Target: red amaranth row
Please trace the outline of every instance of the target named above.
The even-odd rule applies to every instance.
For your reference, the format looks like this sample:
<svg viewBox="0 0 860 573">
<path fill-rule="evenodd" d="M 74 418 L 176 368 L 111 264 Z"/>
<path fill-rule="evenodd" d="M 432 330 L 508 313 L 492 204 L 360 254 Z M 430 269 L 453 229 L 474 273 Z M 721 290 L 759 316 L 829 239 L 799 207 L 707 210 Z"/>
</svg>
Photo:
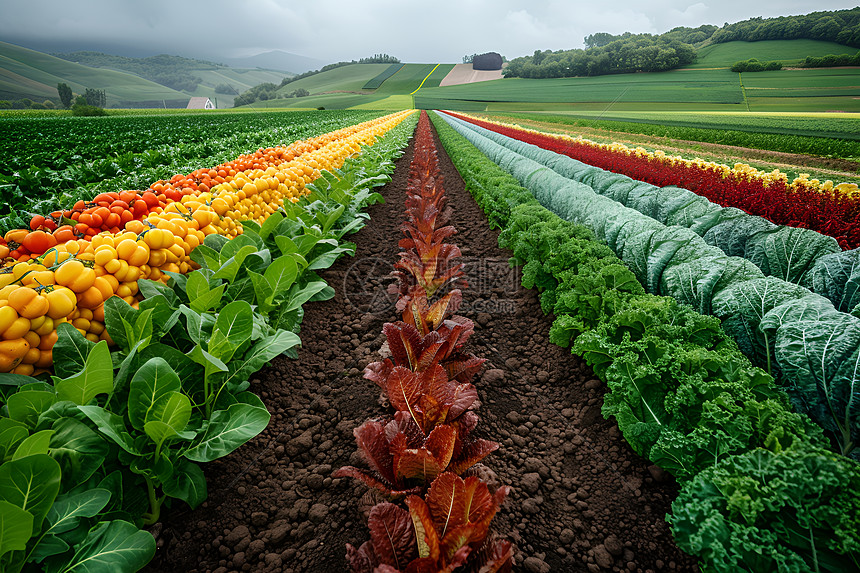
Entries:
<svg viewBox="0 0 860 573">
<path fill-rule="evenodd" d="M 391 357 L 366 366 L 365 377 L 381 386 L 397 413 L 384 421 L 370 420 L 354 430 L 357 444 L 370 469 L 343 467 L 334 476 L 358 478 L 391 501 L 377 504 L 369 511 L 368 522 L 371 539 L 357 548 L 347 544 L 347 559 L 353 573 L 428 573 L 454 570 L 463 566 L 485 573 L 510 572 L 514 547 L 508 541 L 495 538 L 489 525 L 510 489 L 504 485 L 492 493 L 485 482 L 468 470 L 498 448 L 497 443 L 471 436 L 479 420 L 472 408 L 478 393 L 470 382 L 485 360 L 464 351 L 464 345 L 475 328 L 471 320 L 453 314 L 462 300 L 462 292 L 454 286 L 466 286 L 462 265 L 451 262 L 461 254 L 457 246 L 443 242 L 457 231 L 447 224 L 452 211 L 447 208 L 428 117 L 423 111 L 417 127 L 414 155 L 407 189 L 406 220 L 401 227 L 404 237 L 392 292 L 400 294 L 397 305 L 403 320 L 383 325 Z"/>
<path fill-rule="evenodd" d="M 762 217 L 776 224 L 810 229 L 837 239 L 844 250 L 860 247 L 860 200 L 837 193 L 825 193 L 818 190 L 792 190 L 783 182 L 773 182 L 767 185 L 762 181 L 736 177 L 725 177 L 718 169 L 704 165 L 675 165 L 659 159 L 615 152 L 583 142 L 570 141 L 480 120 L 464 115 L 448 112 L 453 116 L 490 130 L 567 156 L 587 164 L 658 186 L 675 186 L 687 189 L 721 206 L 739 208 L 750 214 Z"/>
</svg>

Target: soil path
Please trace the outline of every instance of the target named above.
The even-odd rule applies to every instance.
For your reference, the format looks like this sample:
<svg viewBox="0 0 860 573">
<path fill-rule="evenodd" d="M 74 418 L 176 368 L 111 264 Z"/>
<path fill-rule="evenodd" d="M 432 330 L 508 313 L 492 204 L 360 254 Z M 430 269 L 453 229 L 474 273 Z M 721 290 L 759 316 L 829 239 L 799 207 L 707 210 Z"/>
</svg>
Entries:
<svg viewBox="0 0 860 573">
<path fill-rule="evenodd" d="M 470 62 L 469 64 L 456 64 L 440 83 L 439 86 L 442 87 L 502 79 L 502 70 L 474 70 Z"/>
<path fill-rule="evenodd" d="M 496 530 L 517 543 L 517 571 L 537 572 L 622 571 L 628 572 L 697 571 L 693 559 L 677 550 L 664 517 L 678 489 L 672 478 L 632 453 L 614 423 L 603 420 L 600 410 L 606 388 L 582 361 L 547 340 L 551 320 L 542 314 L 536 294 L 519 286 L 519 272 L 508 267 L 509 252 L 498 249 L 496 236 L 437 141 L 440 163 L 457 233 L 450 241 L 461 247 L 470 284 L 459 312 L 477 322 L 470 350 L 489 361 L 475 382 L 480 396 L 478 435 L 501 442 L 501 448 L 486 460 L 484 479 L 513 486 L 513 492 L 494 521 Z M 383 192 L 387 204 L 370 207 L 371 223 L 351 238 L 358 246 L 355 258 L 340 260 L 323 275 L 338 292 L 332 300 L 307 306 L 298 361 L 280 357 L 258 374 L 252 385 L 273 414 L 271 425 L 255 439 L 226 458 L 204 466 L 211 497 L 196 511 L 167 511 L 167 522 L 158 525 L 159 550 L 148 572 L 346 572 L 345 543 L 359 544 L 368 539 L 364 513 L 374 502 L 366 487 L 350 479 L 331 479 L 332 471 L 344 465 L 362 465 L 351 431 L 368 419 L 389 414 L 375 385 L 361 378 L 364 366 L 378 358 L 383 322 L 394 320 L 393 299 L 384 292 L 397 254 L 412 145 Z"/>
</svg>

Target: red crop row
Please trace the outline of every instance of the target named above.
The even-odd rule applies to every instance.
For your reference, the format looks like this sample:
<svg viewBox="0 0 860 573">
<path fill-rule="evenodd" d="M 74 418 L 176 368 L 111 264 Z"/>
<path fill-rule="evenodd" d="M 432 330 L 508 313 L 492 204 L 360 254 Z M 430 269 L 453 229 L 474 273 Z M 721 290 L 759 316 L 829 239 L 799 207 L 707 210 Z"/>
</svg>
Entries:
<svg viewBox="0 0 860 573">
<path fill-rule="evenodd" d="M 727 176 L 713 164 L 673 164 L 654 157 L 633 155 L 596 146 L 584 141 L 580 142 L 567 140 L 479 120 L 452 112 L 451 115 L 493 131 L 570 157 L 578 161 L 658 186 L 675 186 L 687 189 L 721 206 L 739 208 L 750 214 L 760 216 L 776 224 L 809 229 L 836 238 L 844 250 L 860 247 L 860 199 L 836 192 L 828 193 L 811 189 L 791 189 L 787 183 L 780 181 L 766 181 L 738 176 Z"/>
<path fill-rule="evenodd" d="M 458 287 L 467 287 L 462 266 L 452 261 L 461 254 L 457 246 L 443 242 L 457 231 L 447 224 L 452 210 L 447 208 L 427 113 L 422 112 L 415 137 L 415 150 L 407 189 L 406 220 L 401 227 L 404 237 L 399 244 L 404 250 L 394 272 L 398 282 L 390 287 L 399 296 L 397 307 L 403 320 L 383 325 L 390 357 L 366 366 L 365 377 L 379 385 L 396 411 L 392 418 L 368 421 L 353 431 L 368 468 L 343 467 L 334 475 L 354 477 L 372 487 L 390 501 L 375 505 L 368 514 L 371 539 L 357 548 L 347 544 L 347 559 L 354 573 L 426 573 L 451 572 L 462 566 L 483 573 L 506 572 L 511 570 L 513 549 L 509 541 L 497 539 L 490 531 L 490 523 L 510 489 L 504 485 L 492 493 L 486 484 L 468 470 L 499 447 L 497 443 L 471 436 L 480 418 L 471 409 L 478 395 L 471 381 L 485 360 L 466 352 L 464 346 L 475 327 L 471 320 L 454 315 L 463 297 Z"/>
</svg>

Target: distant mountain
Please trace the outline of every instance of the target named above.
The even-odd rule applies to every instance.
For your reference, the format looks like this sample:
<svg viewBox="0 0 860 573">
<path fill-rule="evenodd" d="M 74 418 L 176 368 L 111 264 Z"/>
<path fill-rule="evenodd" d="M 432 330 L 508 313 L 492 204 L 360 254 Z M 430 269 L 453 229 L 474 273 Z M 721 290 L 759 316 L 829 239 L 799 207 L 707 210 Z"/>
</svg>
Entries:
<svg viewBox="0 0 860 573">
<path fill-rule="evenodd" d="M 219 58 L 220 61 L 230 66 L 240 68 L 260 68 L 274 70 L 280 70 L 297 74 L 320 68 L 328 62 L 291 53 L 279 50 L 272 50 L 274 51 L 265 52 L 252 56 L 241 58 Z"/>
</svg>

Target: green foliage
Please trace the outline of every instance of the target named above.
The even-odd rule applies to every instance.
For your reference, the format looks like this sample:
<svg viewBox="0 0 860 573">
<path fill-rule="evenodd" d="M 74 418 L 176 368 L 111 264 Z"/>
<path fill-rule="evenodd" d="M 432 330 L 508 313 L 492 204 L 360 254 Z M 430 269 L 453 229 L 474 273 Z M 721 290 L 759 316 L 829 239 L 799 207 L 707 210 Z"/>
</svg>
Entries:
<svg viewBox="0 0 860 573">
<path fill-rule="evenodd" d="M 141 279 L 138 286 L 145 298 L 136 310 L 115 296 L 105 304 L 105 326 L 118 347 L 111 354 L 105 342 L 91 343 L 70 325 L 60 325 L 55 348 L 56 374 L 51 383 L 9 374 L 0 375 L 0 387 L 6 407 L 0 415 L 0 571 L 14 573 L 24 570 L 109 572 L 139 570 L 151 559 L 156 547 L 153 536 L 137 527 L 159 521 L 162 506 L 183 502 L 194 508 L 206 499 L 206 480 L 198 463 L 208 462 L 230 453 L 265 429 L 271 417 L 260 399 L 249 390 L 252 375 L 280 354 L 295 355 L 304 302 L 329 299 L 335 293 L 314 271 L 327 268 L 340 256 L 354 252 L 354 246 L 340 239 L 365 223 L 360 208 L 381 198 L 371 190 L 386 181 L 414 123 L 407 121 L 384 137 L 371 152 L 350 159 L 338 173 L 328 174 L 309 199 L 271 216 L 263 226 L 245 221 L 243 234 L 234 241 L 212 236 L 192 254 L 203 266 L 189 275 L 173 275 L 169 285 Z"/>
<path fill-rule="evenodd" d="M 60 82 L 57 86 L 58 94 L 62 104 L 67 109 L 71 106 L 72 96 L 73 96 L 71 88 L 65 83 Z"/>
<path fill-rule="evenodd" d="M 536 51 L 534 55 L 512 59 L 503 71 L 504 77 L 541 78 L 551 78 L 585 76 L 593 76 L 618 73 L 667 71 L 691 63 L 695 57 L 695 51 L 692 46 L 674 39 L 668 40 L 648 34 L 636 35 L 627 33 L 618 37 L 604 37 L 600 34 L 586 37 L 587 50 Z"/>
<path fill-rule="evenodd" d="M 732 72 L 740 73 L 745 72 L 777 71 L 782 69 L 782 63 L 778 61 L 773 61 L 761 62 L 755 58 L 749 58 L 751 59 L 735 62 L 730 68 Z"/>
<path fill-rule="evenodd" d="M 105 90 L 86 88 L 85 93 L 83 94 L 87 104 L 91 106 L 104 108 L 106 105 L 106 97 Z"/>
<path fill-rule="evenodd" d="M 711 43 L 723 43 L 738 40 L 752 42 L 762 40 L 784 40 L 804 38 L 831 41 L 854 47 L 860 47 L 860 7 L 845 10 L 812 12 L 804 15 L 784 16 L 766 19 L 758 17 L 728 25 L 714 32 L 711 38 Z"/>
<path fill-rule="evenodd" d="M 706 470 L 685 485 L 672 506 L 672 514 L 667 519 L 672 524 L 673 534 L 681 549 L 703 560 L 711 571 L 720 572 L 818 571 L 832 573 L 855 570 L 860 566 L 860 509 L 856 501 L 856 492 L 860 484 L 860 471 L 854 462 L 817 448 L 808 447 L 775 452 L 760 449 L 730 458 L 720 465 Z"/>
<path fill-rule="evenodd" d="M 49 121 L 26 118 L 4 119 L 4 137 L 0 142 L 0 191 L 5 199 L 0 206 L 0 233 L 15 228 L 26 228 L 28 221 L 23 218 L 23 213 L 46 213 L 69 206 L 79 199 L 88 200 L 100 192 L 147 188 L 155 181 L 169 178 L 176 173 L 221 164 L 250 149 L 264 148 L 317 135 L 379 116 L 379 112 L 355 111 L 332 111 L 324 114 L 301 112 L 288 113 L 262 112 L 250 117 L 243 114 L 148 116 L 112 116 L 94 121 L 84 121 L 74 118 L 54 118 Z"/>
<path fill-rule="evenodd" d="M 76 103 L 71 108 L 73 116 L 82 117 L 90 117 L 105 116 L 109 114 L 101 107 L 86 104 Z"/>
<path fill-rule="evenodd" d="M 633 274 L 608 248 L 594 243 L 590 232 L 566 221 L 528 199 L 501 220 L 500 246 L 514 250 L 512 262 L 523 264 L 523 285 L 540 288 L 542 302 L 554 291 L 556 319 L 551 330 L 551 341 L 566 346 L 573 340 L 573 352 L 582 356 L 611 390 L 604 396 L 603 415 L 613 417 L 633 449 L 676 476 L 684 489 L 673 505 L 672 531 L 681 548 L 701 559 L 704 569 L 718 571 L 840 571 L 857 569 L 860 544 L 860 512 L 856 494 L 860 472 L 855 462 L 827 452 L 822 430 L 803 414 L 791 411 L 788 399 L 766 372 L 752 365 L 714 317 L 705 316 L 669 298 L 646 295 Z M 797 320 L 837 312 L 825 299 L 773 278 L 758 281 L 785 285 L 790 293 L 762 292 L 758 298 L 741 296 L 725 286 L 759 284 L 745 279 L 747 266 L 714 265 L 719 269 L 705 286 L 686 289 L 721 294 L 720 306 L 732 300 L 744 302 L 730 312 L 756 323 L 745 327 L 748 332 L 780 329 L 770 324 L 777 316 L 797 326 Z M 469 190 L 482 162 L 490 172 L 496 172 L 495 160 L 511 171 L 524 173 L 529 187 L 533 182 L 552 183 L 538 170 L 525 168 L 500 150 L 482 143 L 483 155 L 447 124 L 434 116 L 440 139 L 460 166 Z M 591 215 L 577 216 L 594 224 L 595 234 L 627 249 L 651 248 L 633 233 L 625 234 L 620 221 L 600 221 L 620 215 L 590 199 Z M 806 394 L 833 392 L 835 378 L 847 376 L 853 361 L 835 361 L 813 355 L 797 364 L 843 364 L 840 371 L 809 372 Z M 831 404 L 836 411 L 848 414 L 853 403 L 845 400 L 850 383 L 842 386 Z M 858 346 L 853 339 L 835 349 L 812 344 L 805 352 L 837 352 Z M 787 308 L 798 292 L 806 293 L 807 309 L 797 312 Z M 485 197 L 497 193 L 482 187 L 475 195 L 480 205 L 493 206 Z M 812 320 L 823 340 L 829 336 Z M 757 344 L 768 347 L 767 334 Z M 648 284 L 648 272 L 639 276 Z"/>
<path fill-rule="evenodd" d="M 844 54 L 838 55 L 830 54 L 820 57 L 808 56 L 800 65 L 801 67 L 808 68 L 830 67 L 841 66 L 855 66 L 860 65 L 860 52 L 853 54 Z"/>
</svg>

